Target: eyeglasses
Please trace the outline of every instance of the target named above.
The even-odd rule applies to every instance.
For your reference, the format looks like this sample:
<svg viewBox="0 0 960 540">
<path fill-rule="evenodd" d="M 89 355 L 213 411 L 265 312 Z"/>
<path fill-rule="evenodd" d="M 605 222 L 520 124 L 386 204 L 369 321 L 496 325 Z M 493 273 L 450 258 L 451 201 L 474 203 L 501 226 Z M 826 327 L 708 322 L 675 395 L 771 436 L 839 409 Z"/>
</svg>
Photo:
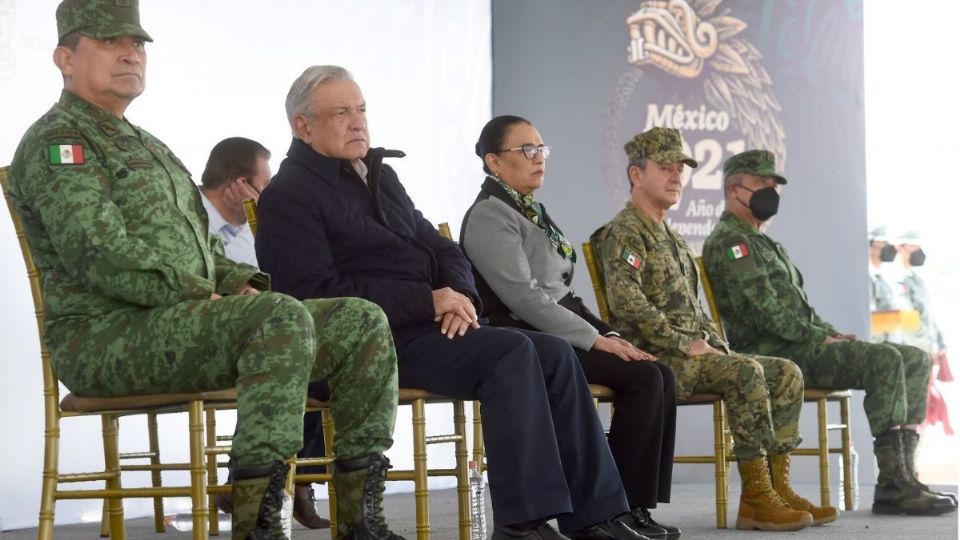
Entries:
<svg viewBox="0 0 960 540">
<path fill-rule="evenodd" d="M 541 153 L 545 159 L 549 158 L 551 147 L 546 145 L 535 145 L 531 143 L 527 143 L 517 147 L 500 150 L 498 153 L 513 151 L 522 151 L 523 154 L 527 159 L 532 160 L 535 158 L 537 153 Z"/>
</svg>

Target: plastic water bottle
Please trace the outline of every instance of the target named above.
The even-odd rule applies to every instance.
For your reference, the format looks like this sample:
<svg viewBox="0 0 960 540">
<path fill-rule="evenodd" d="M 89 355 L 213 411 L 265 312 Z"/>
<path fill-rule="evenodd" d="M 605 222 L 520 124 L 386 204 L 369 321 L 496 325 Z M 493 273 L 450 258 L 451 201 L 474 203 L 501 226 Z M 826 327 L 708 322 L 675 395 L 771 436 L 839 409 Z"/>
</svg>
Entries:
<svg viewBox="0 0 960 540">
<path fill-rule="evenodd" d="M 471 540 L 486 540 L 485 491 L 485 481 L 476 461 L 470 461 L 468 465 L 469 471 L 469 479 L 471 503 Z"/>
<path fill-rule="evenodd" d="M 292 538 L 292 523 L 293 501 L 291 495 L 285 490 L 283 490 L 283 499 L 281 513 L 281 519 L 280 524 L 286 538 Z"/>
<path fill-rule="evenodd" d="M 189 513 L 181 513 L 173 515 L 166 515 L 164 521 L 166 526 L 171 527 L 178 531 L 184 532 L 188 532 L 192 531 L 193 523 L 193 516 Z M 231 531 L 232 521 L 231 515 L 223 513 L 218 513 L 217 516 L 219 527 L 219 531 L 223 532 L 227 532 Z"/>
<path fill-rule="evenodd" d="M 857 510 L 859 506 L 859 492 L 858 469 L 859 456 L 855 449 L 851 445 L 851 473 L 852 509 Z M 843 457 L 842 454 L 839 458 L 838 504 L 838 506 L 842 509 L 845 503 L 844 476 L 844 470 Z"/>
</svg>

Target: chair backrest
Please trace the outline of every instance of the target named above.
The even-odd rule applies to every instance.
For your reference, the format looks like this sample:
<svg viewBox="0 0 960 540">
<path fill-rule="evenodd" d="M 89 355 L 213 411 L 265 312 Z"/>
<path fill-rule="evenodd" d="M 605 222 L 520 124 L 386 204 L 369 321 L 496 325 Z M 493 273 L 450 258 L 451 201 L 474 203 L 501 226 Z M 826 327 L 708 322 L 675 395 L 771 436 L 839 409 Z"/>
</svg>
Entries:
<svg viewBox="0 0 960 540">
<path fill-rule="evenodd" d="M 711 316 L 721 338 L 726 339 L 721 317 L 718 310 L 711 280 L 706 270 L 705 264 L 702 257 L 696 257 L 696 262 L 700 275 L 700 280 L 704 294 Z"/>
<path fill-rule="evenodd" d="M 453 240 L 451 231 L 448 222 L 443 222 L 438 224 L 437 228 L 440 235 L 449 240 Z"/>
<path fill-rule="evenodd" d="M 49 427 L 50 414 L 59 415 L 59 384 L 50 362 L 50 355 L 44 343 L 44 305 L 41 284 L 41 271 L 36 267 L 28 241 L 19 215 L 16 210 L 9 192 L 9 167 L 0 167 L 0 184 L 19 243 L 26 268 L 32 294 L 39 338 L 44 386 L 45 405 Z"/>
<path fill-rule="evenodd" d="M 245 214 L 252 234 L 256 236 L 258 228 L 257 202 L 253 198 L 243 200 L 242 202 Z"/>
<path fill-rule="evenodd" d="M 605 295 L 605 291 L 602 274 L 599 266 L 595 258 L 592 244 L 589 241 L 582 244 L 582 251 L 584 260 L 590 276 L 600 315 L 602 320 L 609 323 L 610 319 L 609 307 Z"/>
</svg>

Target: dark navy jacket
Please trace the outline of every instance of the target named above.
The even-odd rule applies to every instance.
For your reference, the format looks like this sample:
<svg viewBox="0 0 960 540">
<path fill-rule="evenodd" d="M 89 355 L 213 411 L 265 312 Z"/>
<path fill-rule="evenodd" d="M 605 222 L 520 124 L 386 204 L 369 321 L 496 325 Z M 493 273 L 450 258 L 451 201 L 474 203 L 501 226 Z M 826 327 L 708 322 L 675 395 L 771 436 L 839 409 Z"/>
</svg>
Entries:
<svg viewBox="0 0 960 540">
<path fill-rule="evenodd" d="M 371 149 L 364 160 L 368 168 L 368 189 L 347 161 L 322 156 L 298 139 L 294 139 L 277 173 L 259 199 L 259 227 L 256 239 L 256 249 L 260 268 L 271 275 L 273 290 L 299 298 L 361 297 L 378 304 L 387 315 L 398 349 L 423 332 L 439 329 L 434 317 L 432 290 L 449 287 L 469 296 L 480 312 L 480 300 L 475 287 L 470 265 L 456 244 L 442 237 L 414 206 L 392 168 L 382 164 L 384 154 L 403 155 L 380 148 Z"/>
</svg>

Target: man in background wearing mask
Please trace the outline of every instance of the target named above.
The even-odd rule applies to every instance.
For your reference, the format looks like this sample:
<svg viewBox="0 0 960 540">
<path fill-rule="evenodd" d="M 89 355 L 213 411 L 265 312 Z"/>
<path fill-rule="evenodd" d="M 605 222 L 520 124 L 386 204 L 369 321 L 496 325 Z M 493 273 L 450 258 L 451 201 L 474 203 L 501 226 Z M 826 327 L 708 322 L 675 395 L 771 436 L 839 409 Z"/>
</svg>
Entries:
<svg viewBox="0 0 960 540">
<path fill-rule="evenodd" d="M 869 230 L 869 247 L 868 258 L 871 283 L 870 309 L 871 313 L 897 310 L 901 308 L 884 268 L 884 264 L 892 262 L 897 256 L 897 248 L 888 242 L 886 228 L 882 225 Z M 871 341 L 876 343 L 891 342 L 902 343 L 902 337 L 899 331 L 892 332 L 876 333 L 871 336 Z"/>
<path fill-rule="evenodd" d="M 920 327 L 915 330 L 902 332 L 904 343 L 917 347 L 929 353 L 932 359 L 932 370 L 927 402 L 927 414 L 923 426 L 932 426 L 939 422 L 943 424 L 944 432 L 949 435 L 953 433 L 945 401 L 934 381 L 951 382 L 953 378 L 947 360 L 947 350 L 943 335 L 936 322 L 930 302 L 930 296 L 925 283 L 917 268 L 924 265 L 926 256 L 921 246 L 920 235 L 915 229 L 902 234 L 897 241 L 896 250 L 902 264 L 904 273 L 900 280 L 900 284 L 905 306 L 918 311 L 920 315 Z"/>
<path fill-rule="evenodd" d="M 726 209 L 717 226 L 705 242 L 703 255 L 731 346 L 746 352 L 792 358 L 802 370 L 806 387 L 837 389 L 853 388 L 866 390 L 864 408 L 872 431 L 879 472 L 872 511 L 882 514 L 938 515 L 956 511 L 954 496 L 935 493 L 915 478 L 913 454 L 918 440 L 917 427 L 925 418 L 927 387 L 930 371 L 930 356 L 915 347 L 888 343 L 876 344 L 857 340 L 855 336 L 841 333 L 817 315 L 803 289 L 803 279 L 782 246 L 761 231 L 761 226 L 778 211 L 780 187 L 788 181 L 776 172 L 774 154 L 764 150 L 750 150 L 731 157 L 724 165 L 724 184 Z"/>
</svg>

